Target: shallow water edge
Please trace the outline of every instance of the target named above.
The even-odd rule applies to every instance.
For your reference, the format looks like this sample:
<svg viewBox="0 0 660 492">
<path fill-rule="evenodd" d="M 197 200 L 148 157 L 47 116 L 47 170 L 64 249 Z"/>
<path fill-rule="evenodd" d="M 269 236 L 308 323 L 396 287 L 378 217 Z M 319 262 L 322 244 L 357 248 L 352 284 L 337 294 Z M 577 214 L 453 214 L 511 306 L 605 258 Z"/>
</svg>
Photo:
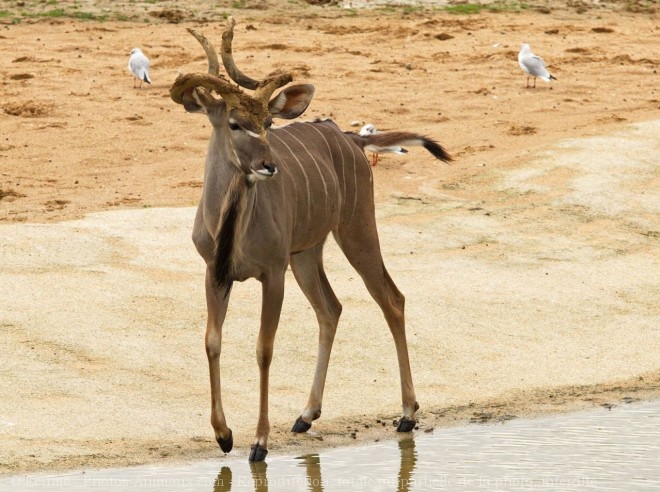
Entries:
<svg viewBox="0 0 660 492">
<path fill-rule="evenodd" d="M 145 466 L 99 470 L 86 470 L 67 473 L 22 475 L 0 479 L 0 491 L 122 490 L 127 491 L 151 490 L 170 491 L 329 491 L 352 490 L 376 491 L 467 490 L 559 490 L 566 491 L 589 490 L 658 490 L 660 486 L 660 463 L 657 459 L 660 448 L 660 400 L 563 415 L 439 429 L 433 433 L 402 436 L 397 440 L 361 447 L 333 449 L 316 454 L 274 457 L 263 463 L 251 463 L 239 458 L 209 460 L 185 466 Z"/>
</svg>

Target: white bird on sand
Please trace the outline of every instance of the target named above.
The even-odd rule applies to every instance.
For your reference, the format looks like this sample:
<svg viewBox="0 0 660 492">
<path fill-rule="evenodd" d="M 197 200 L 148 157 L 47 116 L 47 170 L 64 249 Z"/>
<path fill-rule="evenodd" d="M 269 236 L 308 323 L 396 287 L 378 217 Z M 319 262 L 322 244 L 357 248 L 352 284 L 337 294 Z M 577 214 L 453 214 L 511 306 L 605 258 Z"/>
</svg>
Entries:
<svg viewBox="0 0 660 492">
<path fill-rule="evenodd" d="M 526 87 L 529 87 L 529 80 L 530 76 L 534 78 L 534 83 L 533 87 L 535 87 L 537 76 L 546 82 L 550 82 L 552 79 L 557 80 L 556 77 L 552 76 L 548 71 L 543 60 L 539 57 L 533 54 L 529 45 L 530 44 L 522 43 L 520 51 L 518 55 L 518 61 L 521 68 L 527 75 L 527 83 Z"/>
<path fill-rule="evenodd" d="M 374 144 L 369 144 L 364 147 L 364 150 L 372 152 L 372 166 L 376 166 L 378 161 L 378 154 L 382 152 L 390 152 L 398 154 L 405 154 L 409 152 L 406 149 L 397 145 L 382 146 Z M 366 124 L 360 130 L 358 135 L 362 136 L 376 135 L 379 132 L 373 124 Z"/>
<path fill-rule="evenodd" d="M 151 81 L 149 75 L 150 61 L 139 48 L 133 48 L 130 53 L 128 65 L 128 69 L 135 77 L 133 85 L 134 89 L 136 79 L 140 81 L 139 87 L 141 87 L 143 81 L 151 85 Z"/>
</svg>

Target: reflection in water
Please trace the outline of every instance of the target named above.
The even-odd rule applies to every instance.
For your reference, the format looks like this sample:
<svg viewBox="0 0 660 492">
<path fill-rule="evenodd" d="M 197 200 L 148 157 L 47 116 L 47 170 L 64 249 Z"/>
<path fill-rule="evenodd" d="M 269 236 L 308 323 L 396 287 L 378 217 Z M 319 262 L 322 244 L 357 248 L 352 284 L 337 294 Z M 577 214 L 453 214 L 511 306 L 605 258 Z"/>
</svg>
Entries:
<svg viewBox="0 0 660 492">
<path fill-rule="evenodd" d="M 296 458 L 301 460 L 300 466 L 304 466 L 307 480 L 307 487 L 310 492 L 323 492 L 323 485 L 320 462 L 320 458 L 318 454 L 311 454 Z"/>
<path fill-rule="evenodd" d="M 263 461 L 261 462 L 249 462 L 250 467 L 251 481 L 254 487 L 255 492 L 268 492 L 267 463 Z M 214 480 L 213 492 L 228 492 L 232 490 L 232 472 L 230 466 L 222 466 L 222 467 L 215 481 Z"/>
<path fill-rule="evenodd" d="M 214 483 L 213 492 L 227 492 L 231 490 L 232 482 L 232 472 L 230 467 L 223 466 L 220 471 Z"/>
<path fill-rule="evenodd" d="M 396 492 L 409 492 L 414 481 L 413 474 L 417 460 L 417 454 L 415 448 L 415 441 L 413 435 L 400 437 L 398 444 L 400 459 L 400 464 L 397 477 Z M 295 459 L 299 461 L 298 466 L 305 468 L 306 487 L 309 492 L 324 492 L 324 484 L 322 476 L 320 455 L 316 454 L 302 455 Z M 269 492 L 269 483 L 267 475 L 267 462 L 250 462 L 249 464 L 252 484 L 255 492 Z M 232 471 L 227 465 L 222 467 L 213 485 L 213 492 L 229 492 L 232 488 Z M 280 483 L 274 484 L 279 488 Z M 245 490 L 241 485 L 240 489 Z"/>
<path fill-rule="evenodd" d="M 398 444 L 400 453 L 400 465 L 398 477 L 398 483 L 397 492 L 409 492 L 411 484 L 413 483 L 413 471 L 414 471 L 417 458 L 417 454 L 415 450 L 415 442 L 412 435 L 400 439 Z"/>
<path fill-rule="evenodd" d="M 586 490 L 611 491 L 660 491 L 660 463 L 657 458 L 660 447 L 660 401 L 630 405 L 621 403 L 611 409 L 532 420 L 518 419 L 499 425 L 476 425 L 441 429 L 433 435 L 402 436 L 396 441 L 381 442 L 366 446 L 333 449 L 298 457 L 272 456 L 267 463 L 247 463 L 247 455 L 216 459 L 182 466 L 158 465 L 100 470 L 87 469 L 64 473 L 21 475 L 0 478 L 0 492 L 117 492 L 144 492 L 149 489 L 165 492 L 343 492 L 347 490 L 361 492 L 415 492 L 431 490 L 480 492 L 493 490 L 582 492 Z"/>
<path fill-rule="evenodd" d="M 267 466 L 268 466 L 264 460 L 259 462 L 250 462 L 249 464 L 255 492 L 268 492 Z"/>
</svg>

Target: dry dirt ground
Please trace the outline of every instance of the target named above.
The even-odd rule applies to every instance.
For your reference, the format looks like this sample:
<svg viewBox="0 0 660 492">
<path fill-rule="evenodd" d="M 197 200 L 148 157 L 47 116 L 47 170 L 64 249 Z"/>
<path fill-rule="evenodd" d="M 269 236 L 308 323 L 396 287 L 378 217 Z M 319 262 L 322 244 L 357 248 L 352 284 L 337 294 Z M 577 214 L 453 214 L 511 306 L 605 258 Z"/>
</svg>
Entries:
<svg viewBox="0 0 660 492">
<path fill-rule="evenodd" d="M 354 121 L 427 134 L 442 142 L 457 160 L 449 166 L 414 148 L 408 156 L 383 155 L 374 171 L 380 231 L 387 266 L 406 297 L 409 344 L 420 406 L 420 432 L 457 423 L 495 421 L 513 417 L 660 397 L 660 83 L 660 24 L 651 3 L 548 2 L 527 9 L 511 3 L 463 16 L 440 9 L 406 7 L 354 10 L 286 2 L 217 2 L 203 11 L 191 2 L 113 2 L 59 2 L 59 13 L 50 2 L 0 2 L 0 425 L 0 473 L 220 457 L 209 423 L 209 396 L 204 348 L 203 266 L 189 238 L 210 128 L 204 116 L 187 114 L 169 99 L 168 88 L 179 72 L 205 71 L 204 54 L 184 27 L 196 26 L 218 43 L 226 13 L 238 18 L 234 55 L 245 72 L 259 76 L 277 68 L 293 69 L 297 80 L 315 83 L 316 94 L 305 118 L 330 117 L 347 130 Z M 277 343 L 271 386 L 271 453 L 286 453 L 393 437 L 392 419 L 399 413 L 399 390 L 394 348 L 382 316 L 332 241 L 328 244 L 327 271 L 344 308 L 329 374 L 323 415 L 309 435 L 295 436 L 287 432 L 305 402 L 314 363 L 317 331 L 313 314 L 290 277 Z M 247 282 L 235 288 L 225 329 L 222 364 L 224 400 L 238 455 L 246 455 L 256 421 L 257 371 L 254 352 L 259 313 L 258 283 Z M 558 81 L 528 89 L 515 57 L 523 40 L 544 58 Z M 152 86 L 135 89 L 126 68 L 129 50 L 138 45 L 152 59 Z"/>
</svg>

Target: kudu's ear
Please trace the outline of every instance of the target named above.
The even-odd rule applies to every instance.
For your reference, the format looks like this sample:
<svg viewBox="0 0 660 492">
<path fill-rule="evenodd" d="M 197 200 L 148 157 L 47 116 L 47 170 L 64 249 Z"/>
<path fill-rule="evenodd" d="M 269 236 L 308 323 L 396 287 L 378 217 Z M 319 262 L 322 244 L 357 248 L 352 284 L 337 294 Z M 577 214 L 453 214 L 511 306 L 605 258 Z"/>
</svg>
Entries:
<svg viewBox="0 0 660 492">
<path fill-rule="evenodd" d="M 182 98 L 183 106 L 187 112 L 208 114 L 210 106 L 217 103 L 216 99 L 212 97 L 210 93 L 205 88 L 190 88 L 183 92 Z"/>
<path fill-rule="evenodd" d="M 274 117 L 286 119 L 292 119 L 301 115 L 307 108 L 312 99 L 314 92 L 314 86 L 310 84 L 299 84 L 288 87 L 283 90 L 276 96 L 269 101 L 269 112 Z"/>
</svg>

